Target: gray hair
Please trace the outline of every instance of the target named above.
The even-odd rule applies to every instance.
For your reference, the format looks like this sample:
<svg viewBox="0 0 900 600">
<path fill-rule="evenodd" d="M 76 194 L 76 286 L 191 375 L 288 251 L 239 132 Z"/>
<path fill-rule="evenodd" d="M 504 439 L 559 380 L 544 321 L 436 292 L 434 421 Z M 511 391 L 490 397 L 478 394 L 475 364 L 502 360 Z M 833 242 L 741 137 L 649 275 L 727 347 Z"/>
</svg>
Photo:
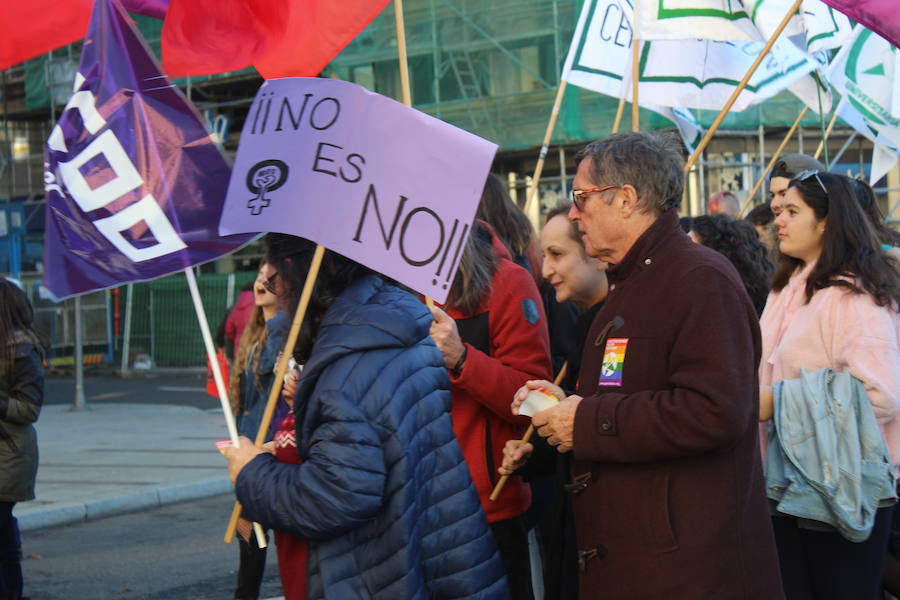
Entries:
<svg viewBox="0 0 900 600">
<path fill-rule="evenodd" d="M 683 162 L 681 144 L 674 135 L 651 132 L 629 132 L 615 134 L 589 144 L 575 156 L 579 163 L 585 158 L 591 158 L 591 174 L 593 182 L 598 185 L 632 185 L 637 191 L 639 209 L 658 215 L 671 209 L 680 207 L 684 184 Z"/>
</svg>

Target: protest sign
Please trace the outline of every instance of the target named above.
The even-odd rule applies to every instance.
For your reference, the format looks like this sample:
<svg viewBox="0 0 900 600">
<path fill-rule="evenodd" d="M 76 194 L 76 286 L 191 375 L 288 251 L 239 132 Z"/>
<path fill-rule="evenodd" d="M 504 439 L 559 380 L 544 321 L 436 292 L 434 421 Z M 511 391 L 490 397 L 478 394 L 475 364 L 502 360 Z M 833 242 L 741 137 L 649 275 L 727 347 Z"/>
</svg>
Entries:
<svg viewBox="0 0 900 600">
<path fill-rule="evenodd" d="M 253 236 L 220 237 L 216 229 L 230 170 L 203 125 L 199 115 L 177 88 L 168 82 L 118 2 L 98 0 L 84 45 L 73 94 L 47 141 L 44 179 L 47 199 L 44 284 L 58 299 L 127 282 L 154 279 L 213 259 L 239 248 Z"/>
<path fill-rule="evenodd" d="M 307 238 L 371 268 L 441 302 L 445 300 L 468 235 L 497 145 L 349 82 L 320 78 L 288 78 L 267 81 L 259 90 L 247 116 L 219 228 L 222 235 L 252 231 L 282 232 Z"/>
</svg>

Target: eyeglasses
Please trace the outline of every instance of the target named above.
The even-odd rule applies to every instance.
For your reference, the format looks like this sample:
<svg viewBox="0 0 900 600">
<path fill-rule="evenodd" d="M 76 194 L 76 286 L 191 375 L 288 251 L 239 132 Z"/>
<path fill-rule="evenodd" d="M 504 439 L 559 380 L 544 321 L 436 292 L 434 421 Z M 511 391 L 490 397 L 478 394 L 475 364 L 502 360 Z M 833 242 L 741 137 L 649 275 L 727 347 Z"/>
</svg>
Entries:
<svg viewBox="0 0 900 600">
<path fill-rule="evenodd" d="M 824 194 L 828 197 L 828 192 L 820 177 L 819 178 L 820 171 L 816 170 L 804 170 L 797 174 L 793 179 L 803 182 L 814 176 L 820 186 Z"/>
<path fill-rule="evenodd" d="M 569 195 L 571 201 L 580 212 L 583 212 L 588 195 L 595 193 L 599 193 L 607 190 L 622 187 L 618 185 L 608 185 L 600 187 L 586 189 L 582 190 L 572 189 Z"/>
</svg>

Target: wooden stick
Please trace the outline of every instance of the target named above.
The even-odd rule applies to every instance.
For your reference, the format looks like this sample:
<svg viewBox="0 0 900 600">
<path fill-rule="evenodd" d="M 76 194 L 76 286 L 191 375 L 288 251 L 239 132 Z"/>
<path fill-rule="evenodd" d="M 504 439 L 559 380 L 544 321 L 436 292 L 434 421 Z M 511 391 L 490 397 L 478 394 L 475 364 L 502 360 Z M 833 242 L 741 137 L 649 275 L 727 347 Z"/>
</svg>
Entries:
<svg viewBox="0 0 900 600">
<path fill-rule="evenodd" d="M 525 204 L 523 211 L 526 215 L 529 213 L 532 203 L 537 200 L 538 192 L 538 187 L 553 131 L 554 130 L 561 104 L 567 84 L 567 80 L 561 79 L 548 124 L 540 152 L 539 157 L 532 179 L 530 192 Z"/>
<path fill-rule="evenodd" d="M 762 50 L 717 117 L 698 146 L 689 158 L 684 169 L 685 173 L 689 172 L 709 143 L 715 133 L 760 64 L 792 18 L 798 10 L 803 0 L 794 0 L 793 4 Z"/>
<path fill-rule="evenodd" d="M 632 44 L 632 131 L 636 132 L 640 130 L 639 113 L 639 61 L 640 41 L 637 39 L 633 39 Z"/>
<path fill-rule="evenodd" d="M 401 94 L 403 103 L 407 106 L 412 107 L 411 96 L 411 86 L 408 65 L 408 61 L 405 38 L 405 26 L 403 6 L 402 0 L 394 0 L 395 24 L 395 35 L 397 40 L 397 44 L 401 85 Z M 431 309 L 434 305 L 434 300 L 429 296 L 425 296 L 425 304 Z"/>
<path fill-rule="evenodd" d="M 833 129 L 835 125 L 838 118 L 838 112 L 839 111 L 835 110 L 834 114 L 827 127 L 822 140 L 821 140 L 813 157 L 818 160 Z"/>
<path fill-rule="evenodd" d="M 617 111 L 613 126 L 610 134 L 614 134 L 618 132 L 620 127 L 624 111 L 625 101 L 624 94 L 619 100 Z"/>
<path fill-rule="evenodd" d="M 806 105 L 801 111 L 797 118 L 774 153 L 769 163 L 751 190 L 746 201 L 740 209 L 738 213 L 739 217 L 743 215 L 747 209 L 753 202 L 754 197 L 764 182 L 788 143 L 798 128 L 802 120 L 810 108 Z"/>
<path fill-rule="evenodd" d="M 290 357 L 292 356 L 317 278 L 326 248 L 317 244 L 300 298 L 297 309 L 282 352 L 276 366 L 275 376 L 254 444 L 258 447 L 265 443 L 266 434 L 270 426 L 281 390 Z M 241 505 L 236 501 L 228 525 L 224 539 L 227 544 L 233 540 L 235 530 L 241 511 Z"/>
<path fill-rule="evenodd" d="M 403 8 L 403 4 L 402 0 L 394 0 L 395 23 L 400 72 L 402 99 L 405 106 L 412 106 L 411 99 L 411 93 L 405 37 L 405 30 Z"/>
<path fill-rule="evenodd" d="M 498 481 L 493 490 L 489 498 L 492 501 L 496 501 L 505 486 L 508 479 L 509 479 L 509 475 L 503 475 Z M 562 366 L 553 383 L 558 386 L 565 377 L 567 372 L 568 363 L 567 362 Z M 534 432 L 534 427 L 530 424 L 522 438 L 521 442 L 523 445 L 529 442 Z"/>
</svg>

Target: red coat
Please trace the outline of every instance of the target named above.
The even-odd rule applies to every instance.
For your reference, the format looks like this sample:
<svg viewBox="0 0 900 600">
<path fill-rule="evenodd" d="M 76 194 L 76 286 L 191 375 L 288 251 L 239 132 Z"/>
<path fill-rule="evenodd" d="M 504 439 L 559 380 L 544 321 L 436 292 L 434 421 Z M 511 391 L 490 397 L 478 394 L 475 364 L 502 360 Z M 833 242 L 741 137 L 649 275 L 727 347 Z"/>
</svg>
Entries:
<svg viewBox="0 0 900 600">
<path fill-rule="evenodd" d="M 251 291 L 242 291 L 239 295 L 236 303 L 229 314 L 226 320 L 225 331 L 226 335 L 234 344 L 235 354 L 239 346 L 241 336 L 248 323 L 255 305 L 254 293 Z"/>
<path fill-rule="evenodd" d="M 511 477 L 497 501 L 491 503 L 489 496 L 499 476 L 496 471 L 502 462 L 502 450 L 507 440 L 520 438 L 529 424 L 528 418 L 512 416 L 510 407 L 514 393 L 528 379 L 550 379 L 549 340 L 542 303 L 535 283 L 529 272 L 512 262 L 504 248 L 494 244 L 500 256 L 487 300 L 475 315 L 467 315 L 445 307 L 449 315 L 456 320 L 467 349 L 466 361 L 458 377 L 451 372 L 452 416 L 453 426 L 489 522 L 494 522 L 518 516 L 526 511 L 530 504 L 530 487 L 519 477 Z"/>
<path fill-rule="evenodd" d="M 783 597 L 765 492 L 758 442 L 758 391 L 757 368 L 761 350 L 757 315 L 735 269 L 721 254 L 691 242 L 679 227 L 675 211 L 668 211 L 638 240 L 620 263 L 610 270 L 610 294 L 592 324 L 583 353 L 578 393 L 584 397 L 575 416 L 573 475 L 588 474 L 586 487 L 573 495 L 578 548 L 586 553 L 580 582 L 581 598 L 624 599 L 634 600 L 648 598 L 769 600 Z"/>
</svg>

